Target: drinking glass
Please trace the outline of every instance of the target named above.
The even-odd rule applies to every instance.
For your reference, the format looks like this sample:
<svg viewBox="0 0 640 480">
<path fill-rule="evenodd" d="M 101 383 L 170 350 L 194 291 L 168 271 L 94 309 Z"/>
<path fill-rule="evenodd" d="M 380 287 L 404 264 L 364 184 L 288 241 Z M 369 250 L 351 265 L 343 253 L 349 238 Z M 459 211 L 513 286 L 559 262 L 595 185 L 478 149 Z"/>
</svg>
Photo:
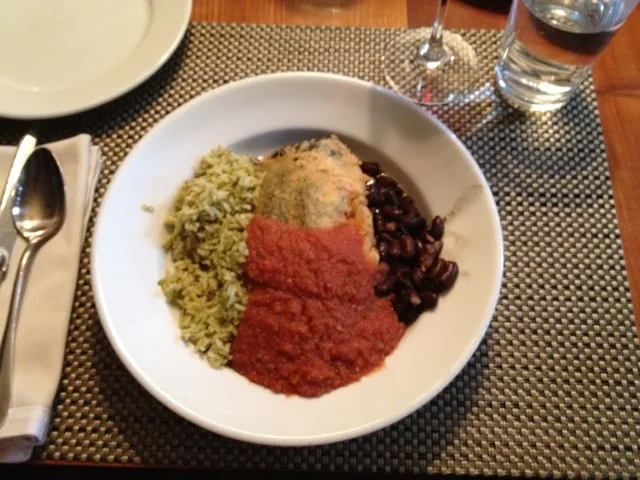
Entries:
<svg viewBox="0 0 640 480">
<path fill-rule="evenodd" d="M 387 81 L 395 91 L 417 103 L 428 105 L 433 104 L 440 104 L 452 101 L 466 93 L 478 77 L 478 61 L 474 50 L 463 38 L 444 29 L 444 24 L 449 0 L 438 0 L 435 20 L 432 27 L 407 30 L 395 38 L 387 45 L 382 61 L 383 72 Z"/>
<path fill-rule="evenodd" d="M 549 111 L 558 109 L 564 106 L 590 71 L 592 66 L 637 4 L 639 0 L 513 0 L 507 27 L 503 35 L 499 51 L 499 61 L 495 69 L 498 90 L 509 104 L 526 111 Z"/>
</svg>

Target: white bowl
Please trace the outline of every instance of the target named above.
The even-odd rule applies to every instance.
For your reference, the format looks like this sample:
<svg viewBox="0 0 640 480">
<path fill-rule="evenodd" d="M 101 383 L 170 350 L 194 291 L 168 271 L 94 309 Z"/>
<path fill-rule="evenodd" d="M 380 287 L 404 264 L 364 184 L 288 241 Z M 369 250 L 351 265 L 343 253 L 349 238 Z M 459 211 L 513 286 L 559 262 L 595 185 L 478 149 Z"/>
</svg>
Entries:
<svg viewBox="0 0 640 480">
<path fill-rule="evenodd" d="M 383 88 L 351 78 L 315 73 L 283 73 L 252 78 L 218 88 L 185 104 L 155 126 L 129 154 L 115 175 L 102 204 L 93 239 L 92 270 L 95 299 L 103 327 L 117 354 L 135 378 L 163 404 L 200 427 L 240 440 L 270 445 L 297 446 L 336 442 L 372 432 L 403 418 L 433 398 L 458 374 L 476 349 L 490 323 L 499 294 L 503 264 L 502 232 L 494 200 L 480 169 L 463 145 L 446 127 L 419 108 Z M 213 370 L 179 340 L 176 313 L 166 302 L 156 282 L 164 275 L 166 259 L 160 246 L 164 233 L 162 223 L 180 183 L 191 176 L 199 157 L 218 144 L 243 152 L 262 154 L 290 142 L 329 132 L 339 135 L 363 160 L 378 161 L 412 193 L 426 216 L 448 215 L 443 256 L 459 263 L 460 275 L 453 289 L 440 302 L 436 310 L 422 315 L 410 328 L 382 368 L 357 382 L 315 399 L 278 395 L 249 381 L 230 369 Z M 156 207 L 152 215 L 141 210 L 144 203 Z"/>
</svg>

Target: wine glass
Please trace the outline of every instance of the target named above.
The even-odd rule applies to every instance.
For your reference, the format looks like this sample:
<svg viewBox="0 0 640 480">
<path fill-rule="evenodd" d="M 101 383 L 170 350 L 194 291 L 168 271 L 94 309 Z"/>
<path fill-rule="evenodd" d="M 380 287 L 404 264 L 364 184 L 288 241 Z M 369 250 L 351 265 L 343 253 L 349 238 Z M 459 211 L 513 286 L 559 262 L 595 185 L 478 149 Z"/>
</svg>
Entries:
<svg viewBox="0 0 640 480">
<path fill-rule="evenodd" d="M 449 0 L 439 0 L 435 21 L 431 28 L 410 29 L 399 35 L 387 45 L 382 61 L 383 72 L 387 81 L 395 91 L 417 103 L 425 105 L 440 104 L 453 101 L 466 93 L 478 77 L 478 61 L 474 50 L 461 36 L 445 31 L 444 24 Z"/>
</svg>

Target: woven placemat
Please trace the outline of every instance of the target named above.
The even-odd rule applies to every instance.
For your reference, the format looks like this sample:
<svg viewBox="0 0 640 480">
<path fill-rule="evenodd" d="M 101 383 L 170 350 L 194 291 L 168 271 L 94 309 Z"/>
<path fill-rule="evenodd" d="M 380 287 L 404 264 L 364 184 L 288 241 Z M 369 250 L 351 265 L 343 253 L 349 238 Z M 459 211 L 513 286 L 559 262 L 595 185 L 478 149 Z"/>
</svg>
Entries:
<svg viewBox="0 0 640 480">
<path fill-rule="evenodd" d="M 512 110 L 495 97 L 492 76 L 500 33 L 495 31 L 466 31 L 461 34 L 473 44 L 483 63 L 482 77 L 474 93 L 463 103 L 431 110 L 465 142 L 484 172 L 497 200 L 504 231 L 505 273 L 501 297 L 491 326 L 478 351 L 450 386 L 425 407 L 390 427 L 366 437 L 334 445 L 299 449 L 270 448 L 239 443 L 199 429 L 161 406 L 134 381 L 113 352 L 101 328 L 92 297 L 89 266 L 91 225 L 82 258 L 63 372 L 48 441 L 35 452 L 38 458 L 109 462 L 275 470 L 413 472 L 557 476 L 610 475 L 636 477 L 640 471 L 640 355 L 594 89 L 590 77 L 568 106 L 555 114 L 525 116 Z M 99 186 L 97 208 L 112 175 L 128 151 L 158 120 L 192 97 L 227 82 L 262 73 L 289 70 L 313 70 L 340 73 L 382 83 L 379 59 L 386 43 L 398 30 L 379 29 L 193 24 L 177 53 L 155 76 L 133 92 L 95 111 L 41 124 L 44 141 L 89 131 L 102 149 L 106 162 Z M 0 141 L 16 143 L 28 125 L 21 122 L 0 121 Z"/>
</svg>

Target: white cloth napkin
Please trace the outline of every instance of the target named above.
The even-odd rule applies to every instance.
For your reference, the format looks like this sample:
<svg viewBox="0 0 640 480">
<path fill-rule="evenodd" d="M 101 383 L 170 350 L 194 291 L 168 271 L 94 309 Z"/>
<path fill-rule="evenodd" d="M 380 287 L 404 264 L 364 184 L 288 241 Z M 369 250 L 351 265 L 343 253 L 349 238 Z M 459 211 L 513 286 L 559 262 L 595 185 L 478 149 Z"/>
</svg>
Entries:
<svg viewBox="0 0 640 480">
<path fill-rule="evenodd" d="M 52 405 L 60 379 L 69 322 L 77 279 L 80 256 L 97 181 L 102 163 L 99 148 L 91 145 L 91 136 L 84 134 L 47 145 L 58 159 L 66 187 L 66 219 L 60 231 L 39 250 L 34 258 L 27 282 L 17 327 L 11 388 L 11 401 L 8 417 L 0 427 L 0 462 L 20 462 L 29 459 L 35 446 L 43 443 L 47 435 Z M 12 252 L 10 267 L 6 279 L 0 285 L 0 333 L 5 329 L 16 271 L 25 243 L 19 236 Z M 16 147 L 0 147 L 0 193 L 4 187 Z"/>
</svg>

